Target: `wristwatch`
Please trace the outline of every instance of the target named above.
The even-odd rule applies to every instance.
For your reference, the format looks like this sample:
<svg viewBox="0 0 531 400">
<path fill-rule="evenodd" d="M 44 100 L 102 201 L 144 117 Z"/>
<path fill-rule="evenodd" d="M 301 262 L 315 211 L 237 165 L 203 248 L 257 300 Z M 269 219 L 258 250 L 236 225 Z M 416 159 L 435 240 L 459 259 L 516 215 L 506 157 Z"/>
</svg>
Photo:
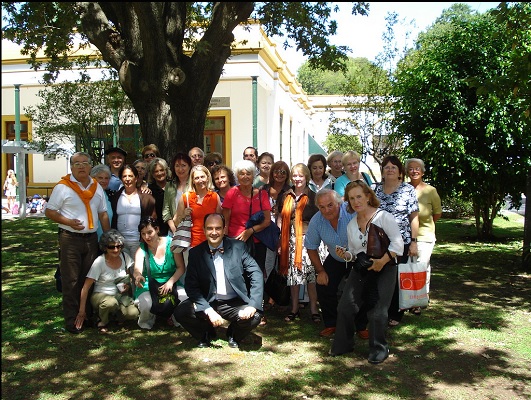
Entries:
<svg viewBox="0 0 531 400">
<path fill-rule="evenodd" d="M 413 242 L 417 242 L 417 238 L 411 238 L 412 243 Z"/>
</svg>

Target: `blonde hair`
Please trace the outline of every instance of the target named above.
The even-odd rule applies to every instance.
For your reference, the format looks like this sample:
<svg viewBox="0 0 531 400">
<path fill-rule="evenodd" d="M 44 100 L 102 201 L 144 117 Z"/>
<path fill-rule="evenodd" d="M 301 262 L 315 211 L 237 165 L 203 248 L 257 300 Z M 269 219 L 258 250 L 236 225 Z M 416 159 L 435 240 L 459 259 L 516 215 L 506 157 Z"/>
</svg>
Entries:
<svg viewBox="0 0 531 400">
<path fill-rule="evenodd" d="M 194 182 L 194 173 L 197 172 L 204 172 L 207 177 L 208 181 L 207 182 L 207 190 L 210 191 L 214 191 L 215 187 L 213 183 L 212 176 L 209 169 L 205 166 L 201 164 L 202 165 L 196 165 L 191 168 L 189 176 L 187 185 L 185 190 L 188 192 L 196 192 Z"/>
</svg>

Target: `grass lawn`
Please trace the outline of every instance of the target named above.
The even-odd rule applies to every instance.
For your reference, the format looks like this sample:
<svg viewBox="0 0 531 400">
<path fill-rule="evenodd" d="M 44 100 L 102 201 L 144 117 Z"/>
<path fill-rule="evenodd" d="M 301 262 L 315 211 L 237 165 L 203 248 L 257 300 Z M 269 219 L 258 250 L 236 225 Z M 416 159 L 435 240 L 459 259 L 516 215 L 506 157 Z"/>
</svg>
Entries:
<svg viewBox="0 0 531 400">
<path fill-rule="evenodd" d="M 108 335 L 99 334 L 96 329 L 89 329 L 77 336 L 63 331 L 60 293 L 55 290 L 54 274 L 57 263 L 57 225 L 44 218 L 28 218 L 24 220 L 2 221 L 2 398 L 11 399 L 258 399 L 531 399 L 531 343 L 531 296 L 530 273 L 522 270 L 520 258 L 523 234 L 523 217 L 512 213 L 508 220 L 497 218 L 495 224 L 496 242 L 484 243 L 475 241 L 472 220 L 440 220 L 437 224 L 438 241 L 432 258 L 431 305 L 418 316 L 407 313 L 401 325 L 388 331 L 392 354 L 387 361 L 377 366 L 367 363 L 368 341 L 357 340 L 354 353 L 336 358 L 327 357 L 331 340 L 317 336 L 322 327 L 311 322 L 309 309 L 302 310 L 300 320 L 290 324 L 283 321 L 286 310 L 276 308 L 267 313 L 268 325 L 257 329 L 240 350 L 230 349 L 224 339 L 216 340 L 217 348 L 197 349 L 196 341 L 180 328 L 170 327 L 160 320 L 150 332 L 140 330 L 134 322 L 113 329 Z M 224 331 L 220 328 L 217 336 L 224 338 Z"/>
</svg>

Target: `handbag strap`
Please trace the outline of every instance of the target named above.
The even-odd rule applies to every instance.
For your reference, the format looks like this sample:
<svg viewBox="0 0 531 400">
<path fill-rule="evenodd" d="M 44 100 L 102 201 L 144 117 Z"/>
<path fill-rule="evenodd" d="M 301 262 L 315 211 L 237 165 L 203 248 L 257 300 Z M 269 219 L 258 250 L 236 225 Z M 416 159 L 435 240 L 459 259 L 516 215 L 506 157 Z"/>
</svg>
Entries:
<svg viewBox="0 0 531 400">
<path fill-rule="evenodd" d="M 373 215 L 369 220 L 366 225 L 366 229 L 365 232 L 367 232 L 369 228 L 371 223 L 374 218 L 379 212 L 381 210 L 377 209 L 375 213 Z"/>
<path fill-rule="evenodd" d="M 189 207 L 189 199 L 188 195 L 189 196 L 188 192 L 185 192 L 187 207 L 188 209 Z"/>
</svg>

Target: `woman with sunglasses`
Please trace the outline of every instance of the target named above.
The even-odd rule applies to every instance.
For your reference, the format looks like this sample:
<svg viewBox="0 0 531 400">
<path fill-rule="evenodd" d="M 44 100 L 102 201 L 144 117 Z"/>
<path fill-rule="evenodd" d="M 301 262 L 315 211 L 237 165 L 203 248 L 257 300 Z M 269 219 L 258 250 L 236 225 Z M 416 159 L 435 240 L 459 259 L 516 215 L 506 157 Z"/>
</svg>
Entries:
<svg viewBox="0 0 531 400">
<path fill-rule="evenodd" d="M 204 159 L 204 165 L 208 168 L 212 175 L 212 171 L 214 166 L 223 164 L 222 155 L 221 153 L 217 152 L 211 152 L 206 155 Z"/>
<path fill-rule="evenodd" d="M 99 242 L 100 249 L 103 253 L 94 261 L 87 275 L 81 292 L 79 312 L 75 320 L 75 327 L 80 330 L 86 318 L 85 308 L 91 286 L 95 284 L 90 300 L 92 306 L 98 318 L 97 327 L 99 332 L 104 333 L 108 332 L 108 325 L 112 317 L 119 322 L 126 320 L 135 320 L 139 314 L 139 310 L 134 304 L 130 296 L 125 297 L 121 296 L 133 294 L 128 272 L 134 261 L 127 253 L 123 252 L 124 244 L 124 236 L 114 228 L 101 235 Z"/>
<path fill-rule="evenodd" d="M 261 189 L 267 191 L 271 205 L 271 223 L 276 224 L 279 216 L 279 210 L 277 206 L 277 202 L 279 199 L 285 192 L 290 190 L 289 179 L 290 173 L 289 166 L 283 161 L 277 161 L 271 167 L 269 179 L 268 178 L 269 183 L 264 185 Z M 275 268 L 277 261 L 277 251 L 267 249 L 266 254 L 265 266 L 266 280 L 273 268 Z M 268 302 L 272 305 L 272 299 Z"/>
</svg>

